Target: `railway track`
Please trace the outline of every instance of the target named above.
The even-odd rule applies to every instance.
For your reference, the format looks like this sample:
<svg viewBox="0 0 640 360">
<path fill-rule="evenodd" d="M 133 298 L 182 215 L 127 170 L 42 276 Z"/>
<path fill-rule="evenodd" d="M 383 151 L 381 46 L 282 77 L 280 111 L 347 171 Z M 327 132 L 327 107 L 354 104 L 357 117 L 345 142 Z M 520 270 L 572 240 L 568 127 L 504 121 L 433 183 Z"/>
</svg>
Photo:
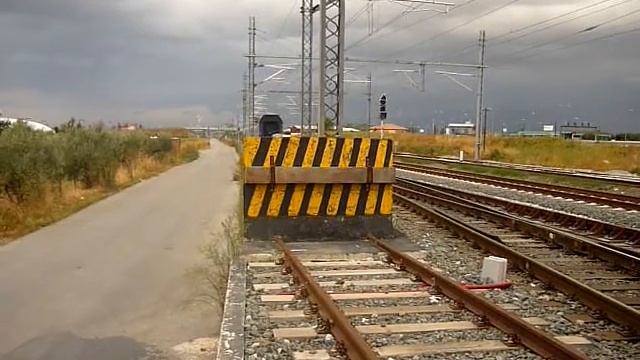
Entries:
<svg viewBox="0 0 640 360">
<path fill-rule="evenodd" d="M 280 359 L 383 359 L 407 357 L 417 359 L 467 355 L 471 358 L 500 356 L 508 358 L 526 358 L 583 359 L 588 357 L 577 347 L 591 343 L 588 339 L 578 336 L 551 335 L 544 329 L 551 324 L 541 317 L 518 316 L 514 311 L 517 307 L 507 304 L 497 305 L 480 295 L 483 289 L 469 289 L 419 260 L 420 254 L 410 254 L 400 251 L 381 241 L 373 241 L 378 251 L 356 260 L 336 260 L 331 257 L 316 257 L 303 259 L 297 254 L 305 254 L 278 240 L 282 260 L 278 262 L 249 262 L 247 278 L 248 303 L 247 316 L 249 329 L 245 343 L 249 358 Z M 267 318 L 257 322 L 258 317 Z"/>
<path fill-rule="evenodd" d="M 640 256 L 640 229 L 623 226 L 565 212 L 558 211 L 527 203 L 514 201 L 478 193 L 449 188 L 445 186 L 398 177 L 399 192 L 403 189 L 410 189 L 442 198 L 460 202 L 464 202 L 468 205 L 484 204 L 492 207 L 492 209 L 483 208 L 485 212 L 500 210 L 513 215 L 540 222 L 560 230 L 568 230 L 617 250 Z"/>
<path fill-rule="evenodd" d="M 439 169 L 428 166 L 395 161 L 394 166 L 398 169 L 412 171 L 420 173 L 496 186 L 509 189 L 513 189 L 554 196 L 597 204 L 606 205 L 615 208 L 619 208 L 640 211 L 640 198 L 626 195 L 608 192 L 583 189 L 565 186 L 518 180 L 512 180 L 500 177 L 485 175 L 472 174 L 467 172 L 448 169 Z"/>
<path fill-rule="evenodd" d="M 635 333 L 640 333 L 640 258 L 610 247 L 603 246 L 584 237 L 534 222 L 528 219 L 505 214 L 461 198 L 456 198 L 450 194 L 431 189 L 422 185 L 402 182 L 395 187 L 396 194 L 395 199 L 398 203 L 443 226 L 485 251 L 508 259 L 513 266 L 527 273 L 548 285 L 577 299 L 597 313 L 625 326 Z"/>
<path fill-rule="evenodd" d="M 505 169 L 509 169 L 539 174 L 546 174 L 567 176 L 584 179 L 597 180 L 629 186 L 640 186 L 640 177 L 636 176 L 605 174 L 607 173 L 590 172 L 568 169 L 528 165 L 494 162 L 482 161 L 478 162 L 474 161 L 462 161 L 451 159 L 432 157 L 411 153 L 399 152 L 394 154 L 396 159 L 413 160 L 427 161 L 445 163 L 465 164 L 488 167 Z"/>
</svg>

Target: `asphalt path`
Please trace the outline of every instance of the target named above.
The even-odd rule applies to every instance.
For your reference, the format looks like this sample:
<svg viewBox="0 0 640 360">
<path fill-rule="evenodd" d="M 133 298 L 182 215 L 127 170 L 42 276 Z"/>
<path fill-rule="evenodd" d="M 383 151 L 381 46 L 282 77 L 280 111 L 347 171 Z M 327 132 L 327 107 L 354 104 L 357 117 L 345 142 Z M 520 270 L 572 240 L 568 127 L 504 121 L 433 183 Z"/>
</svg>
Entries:
<svg viewBox="0 0 640 360">
<path fill-rule="evenodd" d="M 233 149 L 214 140 L 211 150 L 203 151 L 199 160 L 169 170 L 161 175 L 144 181 L 58 222 L 0 248 L 0 356 L 2 360 L 156 359 L 177 358 L 171 349 L 178 344 L 200 338 L 212 337 L 218 330 L 218 318 L 213 307 L 193 302 L 195 282 L 190 270 L 202 261 L 201 245 L 208 241 L 217 241 L 222 221 L 232 213 L 237 203 L 239 187 L 233 181 L 237 158 Z"/>
</svg>

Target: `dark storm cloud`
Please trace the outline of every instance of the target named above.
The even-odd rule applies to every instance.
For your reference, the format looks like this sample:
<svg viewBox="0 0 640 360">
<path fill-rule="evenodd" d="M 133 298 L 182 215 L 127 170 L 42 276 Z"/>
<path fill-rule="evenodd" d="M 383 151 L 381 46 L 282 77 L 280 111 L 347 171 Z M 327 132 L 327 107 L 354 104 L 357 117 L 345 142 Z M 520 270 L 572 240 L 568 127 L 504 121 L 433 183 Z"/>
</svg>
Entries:
<svg viewBox="0 0 640 360">
<path fill-rule="evenodd" d="M 64 0 L 3 0 L 0 4 L 0 41 L 3 51 L 0 64 L 0 109 L 19 116 L 32 116 L 56 123 L 74 115 L 93 121 L 141 121 L 150 125 L 192 124 L 197 114 L 201 115 L 204 123 L 222 123 L 239 114 L 242 74 L 246 71 L 247 17 L 255 14 L 258 22 L 258 53 L 299 55 L 299 1 L 281 0 L 243 0 L 232 3 L 212 0 L 114 0 L 110 1 Z M 487 102 L 496 127 L 518 128 L 524 117 L 527 128 L 533 129 L 544 123 L 572 121 L 576 118 L 598 124 L 608 130 L 627 129 L 640 132 L 640 71 L 637 64 L 640 59 L 640 32 L 561 50 L 564 46 L 633 27 L 640 17 L 633 15 L 583 34 L 556 40 L 640 8 L 636 0 L 524 38 L 487 49 Z M 348 51 L 348 56 L 374 58 L 436 59 L 459 62 L 477 62 L 477 49 L 460 50 L 477 43 L 478 30 L 486 28 L 490 46 L 492 37 L 595 2 L 578 0 L 548 1 L 524 0 L 440 36 L 435 36 L 508 2 L 504 0 L 484 0 L 472 2 L 446 15 L 421 12 L 411 13 L 381 31 L 369 41 Z M 349 76 L 362 80 L 370 70 L 374 73 L 374 92 L 389 92 L 391 114 L 396 122 L 430 127 L 432 122 L 462 121 L 474 117 L 474 95 L 429 69 L 427 93 L 419 93 L 400 75 L 391 71 L 403 67 L 352 65 L 357 69 Z M 366 121 L 364 86 L 349 84 L 347 117 L 354 122 Z M 377 1 L 375 15 L 379 26 L 403 10 L 398 5 Z M 355 20 L 348 29 L 347 44 L 351 44 L 367 34 L 366 14 Z M 258 90 L 275 89 L 298 90 L 298 70 L 287 73 L 285 83 L 262 84 Z M 265 102 L 271 111 L 283 112 L 289 122 L 297 121 L 295 115 L 287 114 L 282 104 L 291 101 L 284 96 L 271 95 Z M 349 20 L 366 2 L 348 1 Z M 548 41 L 552 43 L 513 56 L 513 52 Z M 260 68 L 257 76 L 262 79 L 270 74 L 269 69 Z M 470 86 L 475 87 L 474 79 L 461 79 Z M 613 0 L 599 8 L 625 1 Z"/>
</svg>

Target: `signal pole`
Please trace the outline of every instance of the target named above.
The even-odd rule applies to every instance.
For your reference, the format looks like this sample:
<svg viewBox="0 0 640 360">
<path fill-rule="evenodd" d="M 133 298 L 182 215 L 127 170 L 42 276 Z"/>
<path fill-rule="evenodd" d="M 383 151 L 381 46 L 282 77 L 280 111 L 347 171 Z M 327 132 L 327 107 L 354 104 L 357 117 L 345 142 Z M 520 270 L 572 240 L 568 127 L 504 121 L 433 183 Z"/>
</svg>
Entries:
<svg viewBox="0 0 640 360">
<path fill-rule="evenodd" d="M 480 33 L 480 38 L 479 42 L 480 48 L 479 58 L 478 79 L 477 101 L 476 108 L 475 138 L 474 157 L 475 161 L 481 160 L 482 127 L 482 112 L 483 106 L 484 84 L 484 64 L 485 56 L 486 38 L 486 34 L 483 29 Z"/>
<path fill-rule="evenodd" d="M 379 101 L 380 109 L 379 107 L 380 113 L 379 111 L 380 123 L 380 138 L 382 139 L 384 136 L 384 122 L 387 118 L 387 98 L 386 94 L 383 93 L 380 98 Z"/>
<path fill-rule="evenodd" d="M 255 135 L 255 90 L 256 86 L 255 81 L 256 56 L 255 47 L 256 34 L 255 17 L 249 17 L 249 34 L 248 77 L 248 121 L 251 128 L 251 135 Z"/>
</svg>

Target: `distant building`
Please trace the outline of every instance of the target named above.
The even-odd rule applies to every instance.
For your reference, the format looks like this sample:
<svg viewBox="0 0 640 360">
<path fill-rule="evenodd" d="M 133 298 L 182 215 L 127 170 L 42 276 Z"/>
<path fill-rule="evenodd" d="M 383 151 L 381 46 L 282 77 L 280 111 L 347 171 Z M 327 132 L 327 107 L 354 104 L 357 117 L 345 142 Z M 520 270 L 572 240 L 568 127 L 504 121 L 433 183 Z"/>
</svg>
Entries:
<svg viewBox="0 0 640 360">
<path fill-rule="evenodd" d="M 11 125 L 15 124 L 19 122 L 24 124 L 30 128 L 34 130 L 46 132 L 54 132 L 54 130 L 50 127 L 44 124 L 38 122 L 25 119 L 18 119 L 6 117 L 0 117 L 0 122 L 7 123 L 11 124 Z"/>
<path fill-rule="evenodd" d="M 469 135 L 475 135 L 475 124 L 468 122 L 463 123 L 449 123 L 445 129 L 445 134 L 450 136 Z"/>
<path fill-rule="evenodd" d="M 409 129 L 395 124 L 389 123 L 387 123 L 382 126 L 373 126 L 370 128 L 370 132 L 379 132 L 383 131 L 383 132 L 392 134 L 399 133 L 405 133 L 409 131 Z"/>
<path fill-rule="evenodd" d="M 133 124 L 125 123 L 117 123 L 116 128 L 116 130 L 121 131 L 134 131 L 140 128 L 142 128 L 142 125 Z"/>
<path fill-rule="evenodd" d="M 568 123 L 560 126 L 560 134 L 563 138 L 568 139 L 580 139 L 586 134 L 596 134 L 600 133 L 599 127 L 595 126 L 588 122 L 587 123 L 581 122 L 582 123 L 573 122 L 572 124 Z"/>
</svg>

